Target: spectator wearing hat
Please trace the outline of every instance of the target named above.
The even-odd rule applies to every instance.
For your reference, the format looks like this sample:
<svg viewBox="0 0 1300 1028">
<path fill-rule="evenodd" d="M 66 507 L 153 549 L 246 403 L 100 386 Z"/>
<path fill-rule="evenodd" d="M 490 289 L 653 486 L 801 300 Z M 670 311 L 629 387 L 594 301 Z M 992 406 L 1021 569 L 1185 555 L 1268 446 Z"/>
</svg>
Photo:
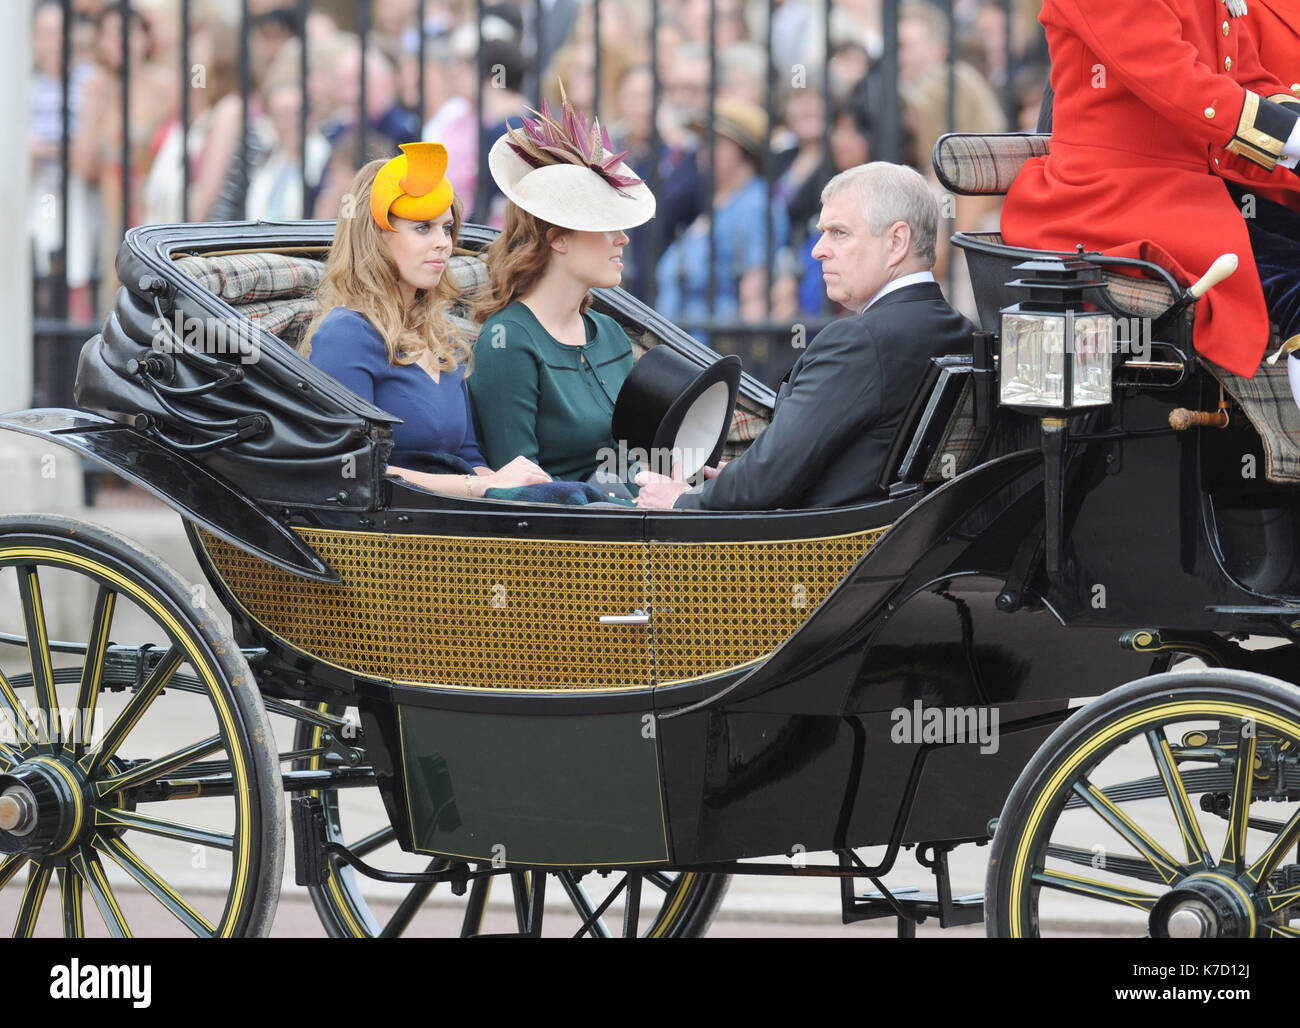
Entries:
<svg viewBox="0 0 1300 1028">
<path fill-rule="evenodd" d="M 761 320 L 766 314 L 765 280 L 768 256 L 786 245 L 789 234 L 788 215 L 779 204 L 768 205 L 767 188 L 760 174 L 767 137 L 766 112 L 748 101 L 723 96 L 716 101 L 711 128 L 713 138 L 701 146 L 698 157 L 706 170 L 711 159 L 714 185 L 710 210 L 702 213 L 666 251 L 656 267 L 657 303 L 660 313 L 671 320 L 689 322 L 736 319 Z M 695 122 L 697 129 L 708 124 L 703 116 Z M 706 336 L 696 327 L 694 334 L 704 342 Z"/>
<path fill-rule="evenodd" d="M 488 161 L 492 177 L 508 201 L 504 230 L 488 249 L 489 286 L 475 313 L 483 320 L 475 349 L 476 371 L 470 385 L 479 433 L 489 462 L 504 454 L 519 454 L 541 465 L 554 479 L 580 481 L 592 478 L 601 467 L 600 453 L 618 450 L 611 425 L 616 398 L 633 365 L 631 342 L 614 319 L 590 310 L 592 288 L 617 288 L 622 278 L 622 254 L 628 240 L 625 230 L 642 224 L 655 215 L 655 197 L 622 161 L 624 154 L 610 154 L 607 135 L 594 147 L 586 119 L 566 104 L 562 115 L 552 118 L 549 105 L 520 131 L 511 130 L 494 142 Z"/>
</svg>

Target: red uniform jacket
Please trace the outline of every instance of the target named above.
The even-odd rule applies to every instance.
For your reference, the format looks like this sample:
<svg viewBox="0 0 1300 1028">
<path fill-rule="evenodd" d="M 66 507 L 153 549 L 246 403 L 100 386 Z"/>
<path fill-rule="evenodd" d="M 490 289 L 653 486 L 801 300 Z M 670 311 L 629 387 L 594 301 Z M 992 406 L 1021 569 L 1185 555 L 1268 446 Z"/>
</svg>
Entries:
<svg viewBox="0 0 1300 1028">
<path fill-rule="evenodd" d="M 1245 223 L 1221 178 L 1253 182 L 1238 170 L 1246 165 L 1234 152 L 1271 166 L 1294 119 L 1291 108 L 1270 102 L 1287 88 L 1263 70 L 1251 38 L 1221 0 L 1046 0 L 1040 17 L 1050 46 L 1055 97 L 1050 155 L 1027 162 L 1007 196 L 1002 215 L 1003 235 L 1009 244 L 1069 251 L 1077 245 L 1163 264 L 1187 285 L 1201 275 L 1221 252 L 1236 252 L 1240 269 L 1197 303 L 1195 343 L 1200 354 L 1235 373 L 1253 377 L 1268 341 L 1269 323 Z M 1300 177 L 1282 167 L 1267 176 L 1294 205 L 1300 204 Z"/>
</svg>

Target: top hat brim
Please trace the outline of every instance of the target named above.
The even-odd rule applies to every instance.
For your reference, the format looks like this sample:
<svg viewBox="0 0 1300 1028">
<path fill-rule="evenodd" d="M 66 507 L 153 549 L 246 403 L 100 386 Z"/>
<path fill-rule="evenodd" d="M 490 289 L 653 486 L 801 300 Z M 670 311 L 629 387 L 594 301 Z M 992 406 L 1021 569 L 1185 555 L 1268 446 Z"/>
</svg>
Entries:
<svg viewBox="0 0 1300 1028">
<path fill-rule="evenodd" d="M 612 423 L 614 437 L 628 442 L 629 448 L 646 450 L 655 455 L 670 454 L 672 463 L 678 463 L 684 479 L 690 480 L 706 466 L 716 465 L 725 445 L 738 393 L 743 363 L 737 355 L 726 355 L 702 368 L 665 344 L 649 349 L 635 364 L 617 398 Z M 651 469 L 668 475 L 671 466 L 658 466 Z M 652 464 L 667 464 L 652 458 Z"/>
<path fill-rule="evenodd" d="M 502 135 L 490 149 L 488 162 L 491 175 L 504 195 L 522 209 L 549 224 L 577 231 L 611 231 L 629 229 L 649 221 L 655 214 L 656 200 L 644 182 L 629 186 L 615 187 L 590 168 L 564 162 L 535 169 L 509 147 L 509 135 Z M 616 170 L 617 174 L 636 177 L 624 162 Z"/>
</svg>

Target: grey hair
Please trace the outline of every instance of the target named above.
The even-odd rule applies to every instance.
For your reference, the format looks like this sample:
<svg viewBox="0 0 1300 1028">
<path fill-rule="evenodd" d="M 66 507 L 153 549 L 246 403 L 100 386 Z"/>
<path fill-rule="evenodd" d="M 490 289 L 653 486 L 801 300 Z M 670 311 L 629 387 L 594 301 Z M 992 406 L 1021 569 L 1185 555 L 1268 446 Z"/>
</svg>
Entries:
<svg viewBox="0 0 1300 1028">
<path fill-rule="evenodd" d="M 877 160 L 850 168 L 835 175 L 822 190 L 821 201 L 823 205 L 833 196 L 845 190 L 852 190 L 856 195 L 871 234 L 879 237 L 892 225 L 900 220 L 911 228 L 911 254 L 921 260 L 927 268 L 932 268 L 936 260 L 936 243 L 939 214 L 938 205 L 924 177 L 910 167 Z"/>
</svg>

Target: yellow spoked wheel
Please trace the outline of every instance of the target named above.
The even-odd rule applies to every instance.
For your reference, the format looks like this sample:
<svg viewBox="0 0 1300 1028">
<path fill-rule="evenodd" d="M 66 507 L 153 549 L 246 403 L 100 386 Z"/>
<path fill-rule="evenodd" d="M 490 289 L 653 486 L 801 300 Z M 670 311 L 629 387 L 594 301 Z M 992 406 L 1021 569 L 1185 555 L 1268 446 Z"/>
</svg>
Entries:
<svg viewBox="0 0 1300 1028">
<path fill-rule="evenodd" d="M 1020 776 L 997 822 L 986 886 L 986 919 L 989 935 L 1017 937 L 1086 934 L 1167 937 L 1299 936 L 1300 898 L 1300 689 L 1288 683 L 1243 671 L 1209 670 L 1160 674 L 1119 688 L 1076 712 L 1047 740 Z"/>
<path fill-rule="evenodd" d="M 686 937 L 703 935 L 727 888 L 728 876 L 666 871 L 593 871 L 565 868 L 544 874 L 542 903 L 532 903 L 539 883 L 533 872 L 506 872 L 475 878 L 457 896 L 448 883 L 391 885 L 366 878 L 332 855 L 325 884 L 310 887 L 311 897 L 325 929 L 332 937 L 462 936 L 533 933 L 549 937 Z M 320 790 L 330 841 L 342 843 L 372 866 L 398 872 L 441 871 L 451 866 L 447 860 L 402 851 L 376 788 Z M 318 770 L 337 765 L 323 726 L 299 722 L 294 750 L 319 752 L 298 762 L 300 769 Z M 312 709 L 357 725 L 357 709 L 318 703 Z"/>
<path fill-rule="evenodd" d="M 284 823 L 277 762 L 264 708 L 245 661 L 224 626 L 205 609 L 203 589 L 114 533 L 92 525 L 53 517 L 0 517 L 0 926 L 17 936 L 266 935 L 271 927 L 282 873 Z"/>
</svg>

